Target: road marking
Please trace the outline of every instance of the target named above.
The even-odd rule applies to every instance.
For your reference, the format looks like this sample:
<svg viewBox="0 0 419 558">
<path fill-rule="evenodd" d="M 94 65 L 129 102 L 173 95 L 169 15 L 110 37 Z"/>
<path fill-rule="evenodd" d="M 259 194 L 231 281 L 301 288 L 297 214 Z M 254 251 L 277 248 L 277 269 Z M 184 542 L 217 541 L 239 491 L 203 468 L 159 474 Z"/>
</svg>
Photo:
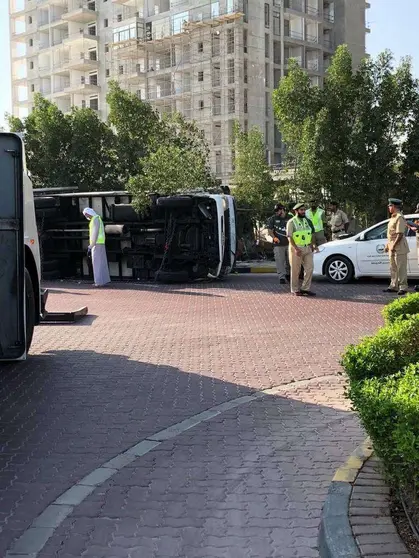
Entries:
<svg viewBox="0 0 419 558">
<path fill-rule="evenodd" d="M 336 376 L 327 375 L 299 381 L 258 391 L 250 395 L 242 396 L 215 406 L 160 431 L 140 441 L 115 457 L 99 466 L 63 493 L 38 516 L 27 530 L 12 545 L 5 558 L 36 558 L 47 542 L 65 519 L 73 512 L 74 508 L 83 502 L 93 491 L 115 475 L 119 471 L 137 459 L 147 454 L 168 439 L 172 439 L 202 423 L 208 421 L 224 412 L 259 399 L 278 394 L 292 387 L 303 387 L 319 381 L 336 380 Z"/>
</svg>

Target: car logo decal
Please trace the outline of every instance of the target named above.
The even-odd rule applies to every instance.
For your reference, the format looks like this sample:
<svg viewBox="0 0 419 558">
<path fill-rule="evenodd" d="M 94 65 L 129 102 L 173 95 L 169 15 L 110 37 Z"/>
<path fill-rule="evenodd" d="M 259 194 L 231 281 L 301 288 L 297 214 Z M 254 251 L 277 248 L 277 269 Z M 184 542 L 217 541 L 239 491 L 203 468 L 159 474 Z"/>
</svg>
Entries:
<svg viewBox="0 0 419 558">
<path fill-rule="evenodd" d="M 378 254 L 383 254 L 385 251 L 385 245 L 383 244 L 381 244 L 376 246 L 376 250 Z"/>
</svg>

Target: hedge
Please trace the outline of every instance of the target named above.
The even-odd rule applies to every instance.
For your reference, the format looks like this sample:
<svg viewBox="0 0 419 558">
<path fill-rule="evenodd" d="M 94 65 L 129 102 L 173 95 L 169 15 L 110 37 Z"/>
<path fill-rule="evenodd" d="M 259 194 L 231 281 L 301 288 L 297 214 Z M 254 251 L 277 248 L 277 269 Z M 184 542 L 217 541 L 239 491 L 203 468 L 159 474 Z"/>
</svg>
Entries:
<svg viewBox="0 0 419 558">
<path fill-rule="evenodd" d="M 419 361 L 419 314 L 404 321 L 398 320 L 394 323 L 383 328 L 374 336 L 364 338 L 357 346 L 351 345 L 346 349 L 342 359 L 342 364 L 351 382 L 356 382 L 370 378 L 383 377 L 395 374 L 408 365 Z"/>
<path fill-rule="evenodd" d="M 397 486 L 408 488 L 419 486 L 419 363 L 407 367 L 398 374 L 383 378 L 374 378 L 359 382 L 352 382 L 348 392 L 366 430 L 372 439 L 375 451 L 382 460 L 390 481 Z"/>
<path fill-rule="evenodd" d="M 387 305 L 383 310 L 383 316 L 387 325 L 393 324 L 398 320 L 404 320 L 409 318 L 414 315 L 419 314 L 419 293 L 417 293 L 398 299 Z"/>
</svg>

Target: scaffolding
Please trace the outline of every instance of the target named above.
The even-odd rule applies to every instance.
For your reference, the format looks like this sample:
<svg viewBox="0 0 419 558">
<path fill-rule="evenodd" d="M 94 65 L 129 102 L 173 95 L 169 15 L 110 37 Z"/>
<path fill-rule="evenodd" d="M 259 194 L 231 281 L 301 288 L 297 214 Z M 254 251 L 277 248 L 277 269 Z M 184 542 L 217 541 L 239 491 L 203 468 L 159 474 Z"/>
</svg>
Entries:
<svg viewBox="0 0 419 558">
<path fill-rule="evenodd" d="M 110 53 L 110 77 L 117 79 L 121 86 L 153 105 L 161 113 L 181 112 L 188 120 L 193 120 L 204 133 L 210 149 L 210 163 L 216 174 L 222 181 L 227 183 L 232 170 L 230 142 L 234 121 L 238 121 L 245 130 L 248 126 L 249 98 L 250 79 L 253 79 L 254 98 L 259 97 L 255 110 L 264 113 L 253 117 L 254 121 L 265 119 L 264 109 L 259 100 L 265 96 L 264 76 L 264 65 L 249 75 L 249 63 L 246 53 L 248 48 L 242 3 L 225 0 L 224 8 L 214 9 L 214 3 L 207 1 L 185 12 L 175 13 L 171 11 L 169 16 L 147 24 L 135 7 L 126 8 L 122 16 L 120 6 L 115 5 L 114 20 L 122 25 L 115 27 Z M 187 19 L 181 19 L 187 13 Z"/>
</svg>

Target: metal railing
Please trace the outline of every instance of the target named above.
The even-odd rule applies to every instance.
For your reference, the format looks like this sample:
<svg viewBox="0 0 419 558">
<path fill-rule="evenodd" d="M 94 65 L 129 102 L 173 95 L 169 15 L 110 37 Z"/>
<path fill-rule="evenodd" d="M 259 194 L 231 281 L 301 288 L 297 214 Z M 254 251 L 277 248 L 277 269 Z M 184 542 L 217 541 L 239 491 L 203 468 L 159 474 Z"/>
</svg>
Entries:
<svg viewBox="0 0 419 558">
<path fill-rule="evenodd" d="M 302 32 L 298 32 L 293 30 L 286 30 L 285 33 L 285 37 L 291 38 L 296 40 L 300 40 L 302 41 L 304 40 L 304 36 Z"/>
<path fill-rule="evenodd" d="M 314 71 L 318 71 L 319 69 L 319 61 L 317 60 L 307 60 L 306 64 L 306 68 L 309 70 Z"/>
<path fill-rule="evenodd" d="M 325 12 L 324 15 L 324 20 L 330 23 L 334 23 L 335 21 L 335 17 L 333 13 L 329 12 Z"/>
</svg>

